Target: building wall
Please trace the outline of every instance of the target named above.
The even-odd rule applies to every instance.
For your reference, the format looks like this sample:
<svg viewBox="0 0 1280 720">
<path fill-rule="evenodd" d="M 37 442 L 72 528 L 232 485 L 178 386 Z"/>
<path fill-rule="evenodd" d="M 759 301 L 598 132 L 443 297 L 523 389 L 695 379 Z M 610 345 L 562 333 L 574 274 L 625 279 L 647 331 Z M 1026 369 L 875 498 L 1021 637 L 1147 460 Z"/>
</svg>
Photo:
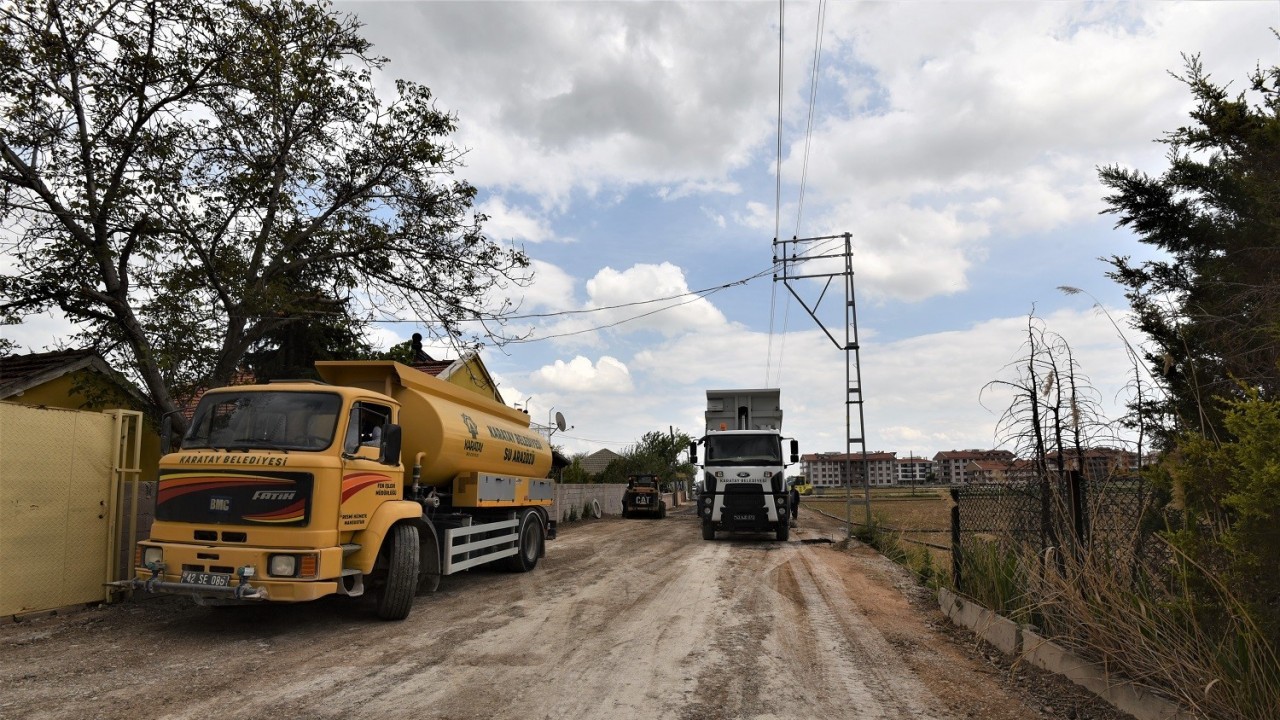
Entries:
<svg viewBox="0 0 1280 720">
<path fill-rule="evenodd" d="M 145 409 L 137 406 L 137 401 L 122 392 L 108 399 L 105 404 L 101 401 L 95 404 L 74 389 L 79 373 L 60 377 L 25 391 L 21 394 L 6 400 L 27 406 L 77 410 L 100 411 L 109 407 L 121 407 L 140 411 Z M 161 454 L 159 433 L 144 421 L 141 434 L 140 466 L 142 470 L 141 480 L 154 481 L 158 479 L 158 462 Z"/>
</svg>

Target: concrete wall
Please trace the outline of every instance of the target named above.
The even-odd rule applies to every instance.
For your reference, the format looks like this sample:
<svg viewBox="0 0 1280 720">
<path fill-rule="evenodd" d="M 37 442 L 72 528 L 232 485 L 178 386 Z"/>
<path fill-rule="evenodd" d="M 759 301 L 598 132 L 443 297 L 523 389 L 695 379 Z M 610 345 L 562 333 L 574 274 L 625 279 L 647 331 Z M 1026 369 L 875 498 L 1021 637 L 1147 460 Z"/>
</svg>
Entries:
<svg viewBox="0 0 1280 720">
<path fill-rule="evenodd" d="M 1165 699 L 1154 695 L 1131 683 L 1115 677 L 1104 668 L 1082 659 L 1056 644 L 1038 635 L 1028 626 L 1021 626 L 968 599 L 943 588 L 939 593 L 940 608 L 955 624 L 966 627 L 1008 655 L 1015 655 L 1034 666 L 1062 675 L 1106 700 L 1114 706 L 1140 720 L 1196 720 L 1196 716 Z"/>
<path fill-rule="evenodd" d="M 626 487 L 624 484 L 561 484 L 556 486 L 556 496 L 552 514 L 554 518 L 561 521 L 565 520 L 571 507 L 576 508 L 578 517 L 582 516 L 583 506 L 594 501 L 598 502 L 603 515 L 621 515 L 621 500 Z"/>
<path fill-rule="evenodd" d="M 578 517 L 582 518 L 583 506 L 594 500 L 599 504 L 603 516 L 619 516 L 621 512 L 621 501 L 626 488 L 625 484 L 558 484 L 556 488 L 555 503 L 551 512 L 552 517 L 560 521 L 565 520 L 571 507 L 576 508 Z M 669 511 L 688 501 L 682 498 L 677 502 L 671 493 L 664 493 L 662 497 Z"/>
</svg>

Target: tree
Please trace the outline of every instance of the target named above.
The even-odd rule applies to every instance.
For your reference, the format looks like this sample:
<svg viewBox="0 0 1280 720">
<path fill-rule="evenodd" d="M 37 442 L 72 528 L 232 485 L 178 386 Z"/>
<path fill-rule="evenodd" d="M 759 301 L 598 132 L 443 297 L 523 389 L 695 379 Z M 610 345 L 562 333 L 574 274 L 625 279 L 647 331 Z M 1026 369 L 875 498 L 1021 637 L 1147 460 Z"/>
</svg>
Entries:
<svg viewBox="0 0 1280 720">
<path fill-rule="evenodd" d="M 78 340 L 95 347 L 138 380 L 157 414 L 172 413 L 191 391 L 227 383 L 251 348 L 262 348 L 321 317 L 357 333 L 363 322 L 394 314 L 414 317 L 459 348 L 504 341 L 500 322 L 511 306 L 485 304 L 493 291 L 528 281 L 524 252 L 496 244 L 481 233 L 482 215 L 473 212 L 474 187 L 453 177 L 463 153 L 446 141 L 457 119 L 436 108 L 428 88 L 399 80 L 389 101 L 380 99 L 373 80 L 387 60 L 372 56 L 355 20 L 302 0 L 120 0 L 113 2 L 23 0 L 0 9 L 0 216 L 8 228 L 0 243 L 13 266 L 0 274 L 0 322 L 57 308 L 83 329 Z M 471 320 L 481 320 L 479 333 L 462 329 Z"/>
<path fill-rule="evenodd" d="M 1139 410 L 1162 422 L 1164 445 L 1183 427 L 1214 437 L 1224 431 L 1222 406 L 1212 398 L 1240 398 L 1251 388 L 1263 399 L 1280 398 L 1280 66 L 1252 73 L 1249 86 L 1262 102 L 1252 106 L 1244 93 L 1232 96 L 1206 74 L 1198 57 L 1186 57 L 1186 73 L 1182 78 L 1197 102 L 1189 125 L 1167 134 L 1162 142 L 1169 146 L 1169 169 L 1157 177 L 1112 165 L 1100 170 L 1101 180 L 1113 193 L 1106 197 L 1108 212 L 1118 216 L 1118 226 L 1132 228 L 1141 242 L 1163 251 L 1163 258 L 1134 264 L 1128 257 L 1111 257 L 1111 277 L 1123 285 L 1136 316 L 1136 326 L 1152 340 L 1145 354 L 1154 376 L 1162 380 L 1167 399 Z"/>
<path fill-rule="evenodd" d="M 1123 285 L 1136 316 L 1135 326 L 1151 338 L 1144 357 L 1163 394 L 1134 404 L 1133 411 L 1162 425 L 1158 441 L 1168 453 L 1147 473 L 1160 484 L 1175 512 L 1156 516 L 1168 529 L 1161 533 L 1192 561 L 1184 569 L 1189 590 L 1180 592 L 1214 628 L 1229 627 L 1233 611 L 1222 600 L 1221 588 L 1243 601 L 1252 616 L 1246 626 L 1263 628 L 1263 638 L 1272 643 L 1280 629 L 1280 584 L 1274 579 L 1280 544 L 1275 528 L 1280 518 L 1280 444 L 1275 440 L 1280 429 L 1280 67 L 1254 70 L 1247 86 L 1259 101 L 1252 104 L 1244 92 L 1233 95 L 1206 75 L 1198 56 L 1187 57 L 1183 81 L 1197 100 L 1191 123 L 1165 135 L 1170 167 L 1158 178 L 1112 165 L 1099 171 L 1102 182 L 1113 192 L 1105 199 L 1119 226 L 1131 228 L 1142 242 L 1162 251 L 1164 258 L 1135 264 L 1125 257 L 1111 257 L 1111 277 Z M 1238 637 L 1222 630 L 1223 647 L 1243 648 L 1251 630 Z"/>
<path fill-rule="evenodd" d="M 691 437 L 680 431 L 674 431 L 670 433 L 652 431 L 644 434 L 636 445 L 627 448 L 621 453 L 621 457 L 610 462 L 597 478 L 600 483 L 619 483 L 626 482 L 628 476 L 636 474 L 652 474 L 661 476 L 666 481 L 671 481 L 677 475 L 688 477 L 693 475 L 693 465 L 680 461 L 680 454 L 689 447 Z"/>
</svg>

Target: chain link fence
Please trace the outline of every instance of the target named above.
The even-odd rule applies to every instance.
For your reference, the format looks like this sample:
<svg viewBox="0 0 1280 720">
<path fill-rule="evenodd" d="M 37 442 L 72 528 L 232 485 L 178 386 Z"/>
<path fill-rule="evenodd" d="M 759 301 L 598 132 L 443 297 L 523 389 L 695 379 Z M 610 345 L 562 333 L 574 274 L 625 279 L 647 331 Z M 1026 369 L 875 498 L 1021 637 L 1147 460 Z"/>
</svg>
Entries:
<svg viewBox="0 0 1280 720">
<path fill-rule="evenodd" d="M 1123 569 L 1136 578 L 1142 573 L 1161 576 L 1171 567 L 1170 550 L 1155 538 L 1154 532 L 1165 527 L 1164 498 L 1141 476 L 1116 475 L 1092 479 L 1077 471 L 1060 474 L 1052 473 L 1038 479 L 994 485 L 967 486 L 953 489 L 952 547 L 954 584 L 963 592 L 967 567 L 977 552 L 990 553 L 992 549 L 1018 557 L 1049 557 L 1057 553 L 1069 553 Z"/>
</svg>

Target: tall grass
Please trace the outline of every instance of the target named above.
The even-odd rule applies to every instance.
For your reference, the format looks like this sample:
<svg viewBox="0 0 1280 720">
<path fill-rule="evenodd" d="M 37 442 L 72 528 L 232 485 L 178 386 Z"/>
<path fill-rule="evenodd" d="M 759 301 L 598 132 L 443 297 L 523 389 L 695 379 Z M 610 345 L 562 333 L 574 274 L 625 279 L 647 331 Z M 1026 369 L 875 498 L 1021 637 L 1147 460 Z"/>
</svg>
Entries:
<svg viewBox="0 0 1280 720">
<path fill-rule="evenodd" d="M 1042 619 L 1044 633 L 1053 640 L 1103 664 L 1141 686 L 1172 699 L 1201 716 L 1226 720 L 1262 720 L 1280 717 L 1280 667 L 1274 646 L 1251 618 L 1245 606 L 1228 587 L 1175 549 L 1173 566 L 1161 569 L 1161 577 L 1107 560 L 1103 553 L 1045 558 L 1034 612 Z M 1212 588 L 1212 599 L 1204 601 L 1204 586 Z"/>
<path fill-rule="evenodd" d="M 1024 556 L 1014 549 L 998 541 L 974 537 L 963 540 L 960 571 L 964 593 L 1003 616 L 1021 623 L 1032 623 L 1037 619 L 1034 615 L 1035 602 L 1031 595 L 1030 573 Z"/>
<path fill-rule="evenodd" d="M 1274 642 L 1251 618 L 1247 607 L 1228 586 L 1171 546 L 1173 561 L 1161 568 L 1139 568 L 1095 548 L 1086 553 L 1019 551 L 999 542 L 970 539 L 963 544 L 962 583 L 964 593 L 1011 620 L 1036 626 L 1042 635 L 1149 691 L 1175 701 L 1198 716 L 1220 720 L 1272 720 L 1280 717 L 1280 667 Z"/>
<path fill-rule="evenodd" d="M 871 525 L 860 525 L 854 532 L 854 537 L 872 547 L 888 558 L 912 571 L 923 584 L 934 589 L 951 583 L 949 572 L 939 568 L 934 562 L 932 554 L 924 547 L 912 544 L 906 541 L 902 532 L 886 529 L 881 517 L 876 515 Z"/>
</svg>

